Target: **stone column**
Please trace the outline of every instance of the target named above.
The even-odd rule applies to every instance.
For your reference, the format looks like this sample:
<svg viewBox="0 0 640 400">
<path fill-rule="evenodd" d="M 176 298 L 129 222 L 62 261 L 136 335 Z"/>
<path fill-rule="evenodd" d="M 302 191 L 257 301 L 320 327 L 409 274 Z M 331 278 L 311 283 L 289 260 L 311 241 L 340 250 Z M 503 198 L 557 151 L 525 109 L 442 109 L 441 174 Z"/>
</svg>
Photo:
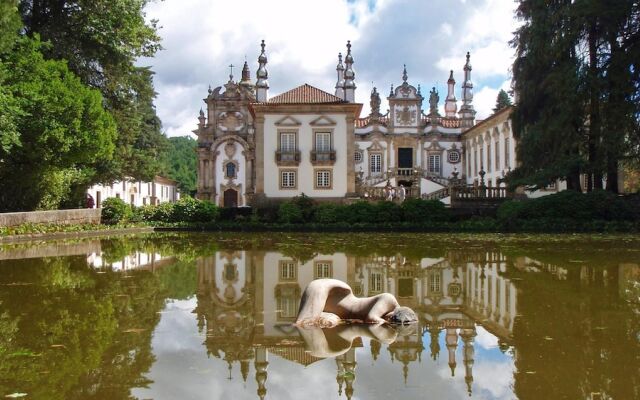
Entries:
<svg viewBox="0 0 640 400">
<path fill-rule="evenodd" d="M 255 163 L 254 167 L 256 171 L 255 193 L 258 194 L 264 193 L 264 133 L 265 131 L 264 126 L 265 120 L 263 115 L 257 116 L 254 122 L 256 131 L 255 132 L 256 145 L 255 146 Z"/>
<path fill-rule="evenodd" d="M 346 119 L 346 139 L 347 143 L 346 150 L 347 174 L 347 180 L 346 195 L 351 196 L 355 195 L 355 162 L 354 158 L 355 150 L 355 125 L 354 116 L 350 114 L 347 114 Z"/>
</svg>

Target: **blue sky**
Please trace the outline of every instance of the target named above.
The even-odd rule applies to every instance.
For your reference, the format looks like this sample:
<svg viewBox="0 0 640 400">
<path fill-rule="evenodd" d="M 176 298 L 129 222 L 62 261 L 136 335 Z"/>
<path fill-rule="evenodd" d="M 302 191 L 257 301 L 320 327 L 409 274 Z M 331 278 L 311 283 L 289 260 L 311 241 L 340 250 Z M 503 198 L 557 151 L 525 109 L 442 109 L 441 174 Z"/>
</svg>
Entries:
<svg viewBox="0 0 640 400">
<path fill-rule="evenodd" d="M 385 98 L 391 84 L 401 84 L 402 66 L 406 63 L 410 84 L 420 85 L 425 96 L 433 85 L 438 88 L 442 100 L 446 95 L 446 81 L 452 68 L 457 82 L 456 97 L 460 99 L 460 87 L 466 51 L 471 51 L 477 118 L 485 118 L 490 114 L 499 88 L 509 89 L 510 69 L 514 52 L 508 44 L 517 25 L 513 17 L 514 2 L 510 0 L 327 0 L 318 1 L 280 0 L 274 1 L 166 0 L 152 3 L 146 9 L 147 17 L 159 19 L 163 48 L 153 59 L 140 59 L 140 65 L 150 65 L 156 73 L 157 110 L 168 136 L 187 135 L 196 127 L 198 111 L 204 104 L 208 86 L 217 87 L 227 82 L 230 63 L 240 66 L 247 59 L 254 79 L 261 39 L 266 41 L 271 96 L 307 83 L 329 92 L 334 92 L 337 54 L 346 51 L 346 41 L 351 39 L 356 73 L 356 101 L 364 103 L 363 116 L 368 114 L 369 93 L 374 85 Z M 383 97 L 382 111 L 388 106 Z M 239 77 L 239 68 L 233 74 Z"/>
</svg>

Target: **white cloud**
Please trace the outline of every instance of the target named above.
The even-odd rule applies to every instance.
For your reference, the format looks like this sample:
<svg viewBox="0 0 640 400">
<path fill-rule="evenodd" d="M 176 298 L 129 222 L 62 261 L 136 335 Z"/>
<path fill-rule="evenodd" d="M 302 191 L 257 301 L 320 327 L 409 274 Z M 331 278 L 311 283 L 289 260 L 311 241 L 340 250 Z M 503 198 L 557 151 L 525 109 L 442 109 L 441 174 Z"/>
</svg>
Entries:
<svg viewBox="0 0 640 400">
<path fill-rule="evenodd" d="M 233 71 L 237 78 L 246 56 L 254 80 L 260 40 L 266 39 L 271 96 L 307 82 L 331 93 L 334 89 L 337 52 L 345 52 L 346 40 L 352 40 L 357 83 L 356 100 L 365 104 L 363 113 L 367 113 L 372 80 L 383 98 L 383 112 L 387 106 L 385 100 L 391 84 L 401 84 L 402 64 L 407 63 L 410 83 L 422 85 L 424 95 L 435 84 L 441 93 L 446 93 L 445 83 L 450 69 L 454 69 L 458 83 L 458 98 L 465 52 L 472 51 L 475 87 L 497 89 L 484 81 L 490 78 L 492 82 L 506 80 L 513 51 L 506 45 L 515 26 L 512 15 L 513 4 L 511 0 L 480 0 L 472 2 L 451 2 L 447 0 L 332 0 L 312 1 L 284 0 L 269 3 L 246 0 L 231 2 L 204 0 L 167 1 L 150 3 L 146 10 L 148 19 L 158 18 L 164 48 L 154 59 L 140 59 L 140 65 L 151 65 L 156 74 L 157 111 L 169 136 L 189 134 L 196 126 L 198 113 L 208 86 L 220 86 L 228 80 L 229 64 L 240 66 Z M 487 109 L 494 105 L 483 106 L 481 97 L 475 101 L 476 109 Z"/>
</svg>

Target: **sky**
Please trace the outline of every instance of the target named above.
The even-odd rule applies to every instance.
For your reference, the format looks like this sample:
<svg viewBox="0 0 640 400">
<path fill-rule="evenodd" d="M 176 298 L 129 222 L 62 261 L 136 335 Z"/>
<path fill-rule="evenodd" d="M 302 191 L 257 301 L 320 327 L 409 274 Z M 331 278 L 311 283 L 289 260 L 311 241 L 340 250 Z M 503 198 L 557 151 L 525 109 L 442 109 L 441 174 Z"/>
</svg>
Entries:
<svg viewBox="0 0 640 400">
<path fill-rule="evenodd" d="M 185 136 L 196 128 L 198 112 L 203 107 L 208 87 L 221 86 L 229 80 L 230 64 L 234 64 L 234 80 L 239 80 L 241 67 L 247 60 L 254 83 L 261 40 L 265 40 L 268 59 L 269 98 L 306 83 L 331 93 L 335 92 L 337 52 L 346 53 L 346 41 L 351 40 L 356 78 L 356 101 L 365 104 L 361 116 L 369 114 L 369 99 L 374 85 L 381 94 L 383 113 L 387 108 L 386 98 L 392 85 L 402 84 L 402 65 L 406 64 L 410 84 L 421 87 L 425 101 L 422 108 L 428 108 L 428 95 L 432 87 L 436 87 L 440 95 L 442 111 L 449 71 L 453 69 L 456 82 L 456 98 L 460 100 L 466 51 L 471 52 L 472 76 L 476 118 L 483 119 L 490 115 L 499 89 L 509 90 L 514 50 L 508 44 L 517 26 L 514 16 L 515 2 L 511 0 L 276 0 L 270 1 L 248 0 L 166 0 L 151 2 L 145 10 L 147 19 L 157 19 L 163 48 L 155 57 L 139 60 L 139 65 L 151 66 L 155 73 L 154 84 L 158 94 L 155 104 L 167 136 Z"/>
</svg>

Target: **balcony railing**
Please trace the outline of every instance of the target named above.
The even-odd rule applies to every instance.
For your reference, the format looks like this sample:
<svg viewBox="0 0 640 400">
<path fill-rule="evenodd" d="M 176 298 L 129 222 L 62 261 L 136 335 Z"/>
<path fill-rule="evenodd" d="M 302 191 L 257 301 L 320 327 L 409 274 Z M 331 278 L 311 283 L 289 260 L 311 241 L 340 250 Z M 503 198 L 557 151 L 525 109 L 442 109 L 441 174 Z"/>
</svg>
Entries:
<svg viewBox="0 0 640 400">
<path fill-rule="evenodd" d="M 279 165 L 298 165 L 300 162 L 300 151 L 280 151 L 279 149 L 276 153 L 276 163 Z"/>
<path fill-rule="evenodd" d="M 311 150 L 310 155 L 311 163 L 315 165 L 331 165 L 335 163 L 336 159 L 336 151 L 319 151 Z"/>
</svg>

